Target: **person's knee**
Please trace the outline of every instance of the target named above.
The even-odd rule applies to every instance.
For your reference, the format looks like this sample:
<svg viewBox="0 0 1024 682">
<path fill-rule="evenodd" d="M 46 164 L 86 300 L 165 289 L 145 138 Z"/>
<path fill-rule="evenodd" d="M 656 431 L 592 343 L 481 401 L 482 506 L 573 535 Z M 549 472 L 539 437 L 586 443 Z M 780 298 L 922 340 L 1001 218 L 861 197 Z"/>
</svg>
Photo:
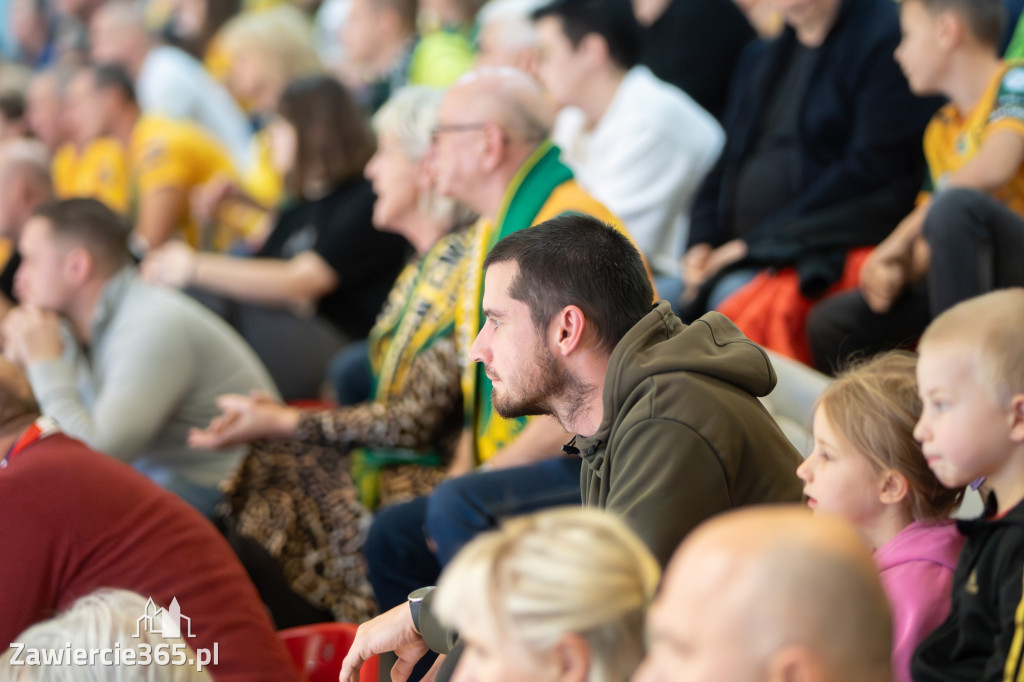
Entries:
<svg viewBox="0 0 1024 682">
<path fill-rule="evenodd" d="M 806 331 L 812 347 L 823 343 L 827 343 L 836 337 L 844 334 L 845 321 L 844 306 L 834 297 L 824 299 L 811 309 L 806 320 Z"/>
<path fill-rule="evenodd" d="M 966 232 L 976 221 L 980 205 L 986 198 L 976 191 L 962 188 L 950 188 L 934 196 L 922 229 L 923 236 L 933 249 Z"/>
<path fill-rule="evenodd" d="M 470 493 L 473 475 L 468 475 L 447 480 L 438 485 L 429 498 L 427 505 L 425 525 L 429 537 L 434 538 L 441 535 L 455 524 L 464 525 L 466 519 L 479 517 L 479 513 L 476 505 L 472 503 L 473 497 Z"/>
</svg>

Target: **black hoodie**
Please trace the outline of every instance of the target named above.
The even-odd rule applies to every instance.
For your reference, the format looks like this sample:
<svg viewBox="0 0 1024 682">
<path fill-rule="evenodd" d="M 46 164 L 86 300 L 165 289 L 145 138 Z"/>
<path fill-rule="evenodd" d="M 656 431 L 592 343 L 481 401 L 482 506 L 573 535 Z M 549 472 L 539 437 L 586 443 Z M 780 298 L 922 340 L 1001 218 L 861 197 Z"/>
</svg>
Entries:
<svg viewBox="0 0 1024 682">
<path fill-rule="evenodd" d="M 966 538 L 954 575 L 950 616 L 917 648 L 910 670 L 915 682 L 948 681 L 983 682 L 999 680 L 1020 680 L 1024 674 L 1021 663 L 1024 640 L 1024 599 L 1021 594 L 1024 583 L 1024 502 L 1020 503 L 1000 519 L 991 518 L 996 508 L 994 496 L 990 495 L 984 516 L 978 520 L 958 521 L 958 528 Z"/>
</svg>

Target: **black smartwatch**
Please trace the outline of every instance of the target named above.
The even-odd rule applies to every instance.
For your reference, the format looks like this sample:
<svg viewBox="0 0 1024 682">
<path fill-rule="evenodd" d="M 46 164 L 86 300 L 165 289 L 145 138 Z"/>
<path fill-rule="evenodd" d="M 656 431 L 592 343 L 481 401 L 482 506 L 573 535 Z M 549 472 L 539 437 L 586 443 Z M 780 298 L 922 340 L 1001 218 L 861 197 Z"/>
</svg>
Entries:
<svg viewBox="0 0 1024 682">
<path fill-rule="evenodd" d="M 413 623 L 417 632 L 420 632 L 419 619 L 422 603 L 426 596 L 432 592 L 435 588 L 434 586 L 429 586 L 416 589 L 408 595 L 407 600 L 409 604 Z"/>
</svg>

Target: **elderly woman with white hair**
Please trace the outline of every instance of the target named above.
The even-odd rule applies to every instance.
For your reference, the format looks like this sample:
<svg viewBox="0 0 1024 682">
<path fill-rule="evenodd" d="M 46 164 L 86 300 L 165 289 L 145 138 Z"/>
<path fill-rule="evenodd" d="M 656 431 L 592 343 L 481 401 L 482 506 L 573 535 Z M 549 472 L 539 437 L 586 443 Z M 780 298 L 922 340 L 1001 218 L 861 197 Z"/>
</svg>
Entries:
<svg viewBox="0 0 1024 682">
<path fill-rule="evenodd" d="M 402 234 L 419 255 L 400 275 L 368 339 L 373 388 L 370 401 L 326 411 L 303 410 L 260 396 L 227 395 L 220 398 L 222 413 L 207 429 L 193 433 L 190 442 L 198 448 L 223 447 L 254 440 L 252 451 L 229 486 L 225 520 L 233 543 L 250 570 L 254 551 L 264 573 L 269 563 L 282 574 L 289 589 L 317 612 L 276 606 L 260 586 L 280 628 L 325 616 L 356 623 L 372 615 L 375 606 L 361 551 L 361 527 L 374 507 L 428 493 L 441 479 L 461 422 L 460 373 L 454 338 L 454 319 L 469 234 L 461 228 L 458 208 L 432 192 L 425 163 L 441 94 L 425 88 L 410 88 L 396 94 L 373 118 L 379 144 L 365 171 L 377 196 L 373 212 L 375 227 Z"/>
<path fill-rule="evenodd" d="M 204 667 L 212 662 L 212 655 L 206 649 L 200 657 L 182 637 L 162 633 L 143 622 L 148 609 L 155 610 L 155 606 L 143 596 L 124 589 L 104 589 L 80 598 L 66 611 L 49 620 L 38 623 L 23 632 L 0 659 L 0 682 L 212 682 L 212 677 Z M 56 655 L 61 657 L 59 663 L 54 663 Z"/>
<path fill-rule="evenodd" d="M 464 648 L 452 678 L 457 682 L 626 682 L 644 656 L 644 616 L 656 590 L 661 570 L 648 549 L 618 518 L 596 509 L 562 508 L 509 520 L 500 530 L 481 535 L 466 546 L 445 570 L 433 599 L 433 610 L 443 623 L 458 630 Z"/>
</svg>

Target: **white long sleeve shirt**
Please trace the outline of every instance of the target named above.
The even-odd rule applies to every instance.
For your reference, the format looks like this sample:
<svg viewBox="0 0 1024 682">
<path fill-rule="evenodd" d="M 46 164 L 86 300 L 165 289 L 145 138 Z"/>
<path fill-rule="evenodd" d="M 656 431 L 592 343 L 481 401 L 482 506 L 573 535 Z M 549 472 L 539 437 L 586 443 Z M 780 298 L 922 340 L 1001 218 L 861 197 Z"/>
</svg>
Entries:
<svg viewBox="0 0 1024 682">
<path fill-rule="evenodd" d="M 588 131 L 583 111 L 575 107 L 566 107 L 558 113 L 552 138 L 562 151 L 562 159 L 573 171 L 581 185 L 622 219 L 656 275 L 680 275 L 679 263 L 686 241 L 692 204 L 699 186 L 718 158 L 725 141 L 724 131 L 715 119 L 681 90 L 656 78 L 647 67 L 638 66 L 628 71 L 603 117 Z"/>
</svg>

